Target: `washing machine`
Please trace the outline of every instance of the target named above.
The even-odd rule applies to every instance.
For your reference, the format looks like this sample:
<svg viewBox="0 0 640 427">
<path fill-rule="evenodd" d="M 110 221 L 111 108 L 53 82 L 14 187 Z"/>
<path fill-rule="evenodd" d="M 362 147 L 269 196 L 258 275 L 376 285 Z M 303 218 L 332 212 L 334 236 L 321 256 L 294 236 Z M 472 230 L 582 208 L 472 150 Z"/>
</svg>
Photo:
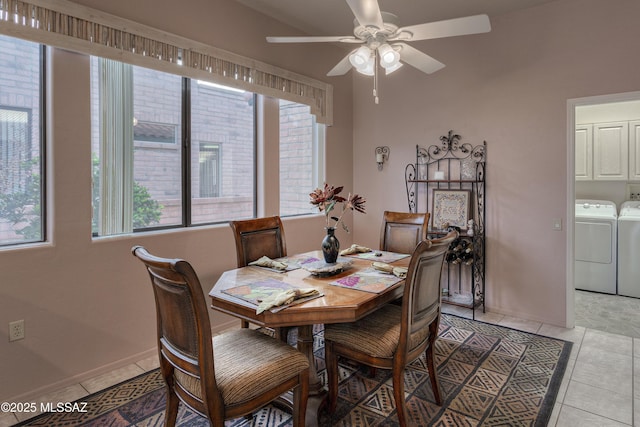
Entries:
<svg viewBox="0 0 640 427">
<path fill-rule="evenodd" d="M 612 294 L 617 294 L 617 210 L 614 202 L 603 200 L 593 200 L 577 199 L 575 206 L 575 267 L 574 276 L 576 289 Z"/>
<path fill-rule="evenodd" d="M 618 293 L 622 295 L 640 298 L 640 201 L 627 201 L 622 204 L 618 220 Z"/>
</svg>

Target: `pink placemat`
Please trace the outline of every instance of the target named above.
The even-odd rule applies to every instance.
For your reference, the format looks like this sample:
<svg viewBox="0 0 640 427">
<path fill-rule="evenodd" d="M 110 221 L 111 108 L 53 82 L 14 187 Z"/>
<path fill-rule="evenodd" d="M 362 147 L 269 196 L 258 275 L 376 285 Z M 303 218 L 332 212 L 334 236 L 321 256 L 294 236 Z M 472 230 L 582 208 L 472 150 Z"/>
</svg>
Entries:
<svg viewBox="0 0 640 427">
<path fill-rule="evenodd" d="M 368 268 L 366 269 L 330 282 L 331 285 L 375 293 L 380 293 L 404 279 L 402 279 L 392 275 L 380 272 L 372 268 Z"/>
<path fill-rule="evenodd" d="M 286 272 L 293 270 L 298 269 L 307 264 L 315 262 L 320 261 L 320 259 L 311 256 L 303 255 L 292 255 L 294 256 L 289 256 L 276 259 L 276 261 L 282 262 L 287 264 Z"/>
</svg>

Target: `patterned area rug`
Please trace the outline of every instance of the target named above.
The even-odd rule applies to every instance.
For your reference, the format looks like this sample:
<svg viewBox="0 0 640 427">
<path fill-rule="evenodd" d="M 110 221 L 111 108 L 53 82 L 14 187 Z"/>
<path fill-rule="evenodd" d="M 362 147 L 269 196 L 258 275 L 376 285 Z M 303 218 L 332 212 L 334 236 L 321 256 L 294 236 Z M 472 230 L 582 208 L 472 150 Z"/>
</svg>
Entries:
<svg viewBox="0 0 640 427">
<path fill-rule="evenodd" d="M 406 404 L 413 424 L 421 426 L 545 426 L 549 419 L 571 350 L 571 343 L 448 315 L 443 315 L 436 347 L 437 369 L 445 403 L 440 407 L 435 405 L 424 359 L 417 359 L 405 373 Z M 164 385 L 158 369 L 79 400 L 87 403 L 85 413 L 47 413 L 17 425 L 22 426 L 111 426 L 126 427 L 163 426 L 165 399 Z M 338 410 L 333 415 L 321 414 L 320 426 L 397 426 L 397 419 L 392 391 L 391 372 L 377 369 L 374 377 L 368 368 L 341 362 Z M 270 405 L 255 414 L 252 420 L 242 418 L 226 421 L 225 427 L 261 426 L 266 427 L 292 426 L 290 414 Z M 317 326 L 314 345 L 318 370 L 322 381 L 326 381 L 322 328 Z M 178 421 L 179 426 L 207 426 L 208 422 L 181 406 Z"/>
</svg>

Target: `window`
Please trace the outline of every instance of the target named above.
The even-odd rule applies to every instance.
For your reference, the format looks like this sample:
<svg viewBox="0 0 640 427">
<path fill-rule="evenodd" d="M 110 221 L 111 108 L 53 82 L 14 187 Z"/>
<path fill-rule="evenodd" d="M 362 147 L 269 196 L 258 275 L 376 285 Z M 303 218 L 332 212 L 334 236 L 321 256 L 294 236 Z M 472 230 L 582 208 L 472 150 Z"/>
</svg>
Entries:
<svg viewBox="0 0 640 427">
<path fill-rule="evenodd" d="M 255 119 L 254 94 L 246 91 L 222 86 L 198 80 L 190 80 L 190 116 L 191 162 L 191 223 L 197 224 L 226 221 L 239 218 L 249 218 L 255 216 Z"/>
<path fill-rule="evenodd" d="M 94 206 L 93 231 L 99 235 L 110 235 L 130 232 L 134 230 L 183 224 L 182 193 L 182 145 L 176 143 L 181 131 L 182 109 L 182 80 L 179 76 L 130 65 L 111 60 L 92 58 L 92 125 L 93 133 L 92 150 L 94 154 Z"/>
<path fill-rule="evenodd" d="M 94 161 L 94 208 L 93 229 L 94 235 L 103 236 L 142 230 L 219 222 L 242 216 L 251 217 L 255 212 L 254 181 L 255 159 L 255 143 L 253 94 L 200 82 L 170 74 L 100 58 L 92 58 L 92 125 Z"/>
<path fill-rule="evenodd" d="M 312 213 L 312 207 L 309 202 L 309 195 L 315 187 L 319 187 L 323 180 L 324 125 L 318 125 L 308 106 L 280 99 L 280 216 L 286 216 Z"/>
<path fill-rule="evenodd" d="M 0 36 L 0 238 L 0 246 L 40 241 L 44 241 L 44 188 L 43 184 L 44 170 L 44 143 L 43 87 L 44 64 L 43 47 L 37 44 L 5 36 Z"/>
</svg>

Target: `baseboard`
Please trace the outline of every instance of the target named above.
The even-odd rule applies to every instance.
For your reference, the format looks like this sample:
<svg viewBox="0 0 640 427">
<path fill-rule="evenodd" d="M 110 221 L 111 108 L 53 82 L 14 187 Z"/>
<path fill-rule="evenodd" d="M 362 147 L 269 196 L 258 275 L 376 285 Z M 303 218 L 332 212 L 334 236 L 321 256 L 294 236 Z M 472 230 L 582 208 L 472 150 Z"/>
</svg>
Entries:
<svg viewBox="0 0 640 427">
<path fill-rule="evenodd" d="M 158 352 L 157 347 L 153 348 L 108 364 L 92 370 L 87 371 L 35 389 L 23 394 L 6 399 L 6 401 L 13 402 L 31 402 L 36 401 L 43 396 L 60 390 L 75 384 L 80 383 L 139 361 L 153 356 L 157 357 Z M 223 323 L 219 323 L 212 327 L 212 334 L 216 335 L 231 329 L 236 329 L 240 327 L 240 323 L 239 319 L 230 317 L 229 321 Z"/>
<path fill-rule="evenodd" d="M 41 397 L 51 393 L 56 392 L 67 387 L 89 380 L 98 376 L 135 363 L 139 361 L 153 356 L 157 356 L 158 352 L 157 347 L 153 348 L 102 366 L 64 379 L 35 389 L 23 394 L 5 400 L 11 402 L 37 402 Z"/>
</svg>

